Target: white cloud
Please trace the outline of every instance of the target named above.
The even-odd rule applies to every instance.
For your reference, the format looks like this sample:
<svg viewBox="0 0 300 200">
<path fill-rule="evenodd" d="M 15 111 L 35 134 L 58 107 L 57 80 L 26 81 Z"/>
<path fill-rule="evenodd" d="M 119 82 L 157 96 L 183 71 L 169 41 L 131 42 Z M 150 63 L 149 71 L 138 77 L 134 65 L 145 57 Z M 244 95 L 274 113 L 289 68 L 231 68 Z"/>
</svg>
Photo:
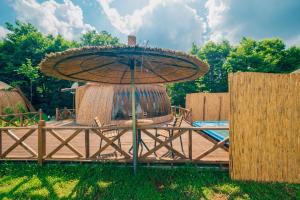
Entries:
<svg viewBox="0 0 300 200">
<path fill-rule="evenodd" d="M 23 21 L 29 22 L 36 26 L 39 30 L 46 34 L 51 34 L 55 35 L 62 34 L 65 38 L 70 40 L 78 38 L 80 34 L 84 33 L 89 30 L 94 29 L 91 25 L 84 23 L 82 11 L 80 7 L 73 4 L 71 0 L 66 0 L 62 3 L 58 3 L 53 0 L 44 1 L 43 3 L 39 3 L 35 0 L 14 0 L 12 5 L 16 12 L 17 18 Z"/>
<path fill-rule="evenodd" d="M 110 7 L 110 2 L 111 4 L 112 0 L 98 0 L 103 10 L 109 19 L 113 26 L 119 30 L 120 32 L 128 35 L 131 34 L 135 34 L 143 24 L 145 16 L 148 15 L 152 14 L 155 9 L 159 6 L 161 6 L 165 4 L 168 0 L 150 0 L 148 5 L 140 9 L 135 10 L 131 15 L 127 15 L 123 16 L 120 15 L 117 9 Z"/>
<path fill-rule="evenodd" d="M 129 14 L 121 15 L 117 8 L 112 7 L 113 0 L 98 0 L 103 12 L 104 12 L 111 23 L 118 31 L 126 35 L 133 34 L 137 35 L 139 40 L 149 40 L 150 44 L 151 45 L 182 50 L 187 50 L 191 47 L 192 41 L 202 45 L 204 33 L 206 32 L 206 25 L 203 19 L 194 8 L 189 5 L 189 3 L 193 3 L 195 0 L 150 0 L 143 7 L 136 9 Z M 131 1 L 133 5 L 135 3 Z"/>
<path fill-rule="evenodd" d="M 207 15 L 206 19 L 209 29 L 209 38 L 215 41 L 219 41 L 222 39 L 227 39 L 234 43 L 236 43 L 240 41 L 242 37 L 251 37 L 255 39 L 260 39 L 272 37 L 280 37 L 289 43 L 289 41 L 293 43 L 299 43 L 300 27 L 299 18 L 300 20 L 300 1 L 290 0 L 267 0 L 263 1 L 259 0 L 244 1 L 238 0 L 207 0 L 205 7 L 207 10 Z"/>
<path fill-rule="evenodd" d="M 0 38 L 4 38 L 9 31 L 5 28 L 1 26 L 0 27 Z"/>
</svg>

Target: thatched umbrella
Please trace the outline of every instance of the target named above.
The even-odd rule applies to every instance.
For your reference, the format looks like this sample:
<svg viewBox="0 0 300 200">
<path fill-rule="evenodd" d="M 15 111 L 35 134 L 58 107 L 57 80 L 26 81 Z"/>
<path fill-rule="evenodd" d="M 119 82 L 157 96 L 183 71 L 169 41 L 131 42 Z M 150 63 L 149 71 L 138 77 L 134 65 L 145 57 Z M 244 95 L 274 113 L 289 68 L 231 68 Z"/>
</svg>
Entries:
<svg viewBox="0 0 300 200">
<path fill-rule="evenodd" d="M 196 57 L 182 52 L 161 49 L 159 48 L 150 48 L 136 46 L 136 38 L 133 36 L 128 36 L 128 46 L 107 46 L 103 47 L 97 46 L 79 48 L 67 50 L 63 52 L 50 54 L 44 59 L 40 65 L 42 70 L 45 74 L 59 78 L 76 81 L 85 81 L 112 84 L 131 84 L 132 100 L 133 157 L 134 171 L 136 171 L 137 156 L 136 121 L 135 84 L 152 84 L 191 81 L 205 74 L 209 68 L 207 63 L 203 62 Z"/>
</svg>

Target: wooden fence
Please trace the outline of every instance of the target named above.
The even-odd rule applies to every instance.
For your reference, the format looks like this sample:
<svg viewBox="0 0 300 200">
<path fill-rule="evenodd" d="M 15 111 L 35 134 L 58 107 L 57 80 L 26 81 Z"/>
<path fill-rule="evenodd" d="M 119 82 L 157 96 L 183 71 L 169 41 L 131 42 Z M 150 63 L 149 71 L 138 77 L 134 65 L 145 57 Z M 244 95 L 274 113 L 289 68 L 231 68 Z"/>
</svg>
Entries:
<svg viewBox="0 0 300 200">
<path fill-rule="evenodd" d="M 229 112 L 230 108 L 229 99 L 229 94 L 227 93 L 194 93 L 190 94 L 186 94 L 186 108 L 188 109 L 192 109 L 193 113 L 192 114 L 192 121 L 197 121 L 197 120 L 201 121 L 218 120 L 218 121 L 223 120 L 228 120 L 229 118 Z"/>
<path fill-rule="evenodd" d="M 0 160 L 36 160 L 41 164 L 45 161 L 55 160 L 62 161 L 91 161 L 114 162 L 123 162 L 127 163 L 132 162 L 132 154 L 130 150 L 132 137 L 129 137 L 130 142 L 126 142 L 123 137 L 128 134 L 132 136 L 131 128 L 125 127 L 107 128 L 85 127 L 51 127 L 45 126 L 45 121 L 40 121 L 38 127 L 10 127 L 0 128 Z M 209 145 L 206 149 L 199 151 L 199 144 L 192 142 L 204 133 L 200 131 L 211 129 L 211 127 L 207 127 L 197 128 L 193 127 L 187 128 L 157 127 L 138 128 L 139 138 L 148 138 L 146 142 L 140 140 L 138 151 L 139 152 L 138 159 L 139 163 L 183 163 L 187 162 L 205 164 L 228 164 L 228 159 L 218 160 L 202 160 L 214 151 L 223 151 L 222 146 L 228 141 L 228 137 L 223 141 Z M 171 133 L 169 137 L 165 139 L 159 138 L 157 133 L 167 132 Z M 183 148 L 178 147 L 179 138 L 184 140 L 184 144 Z M 108 136 L 107 131 L 115 131 L 117 134 L 113 137 Z M 228 127 L 218 127 L 213 130 L 228 130 Z M 7 143 L 9 137 L 13 142 Z M 122 140 L 121 144 L 117 143 L 118 140 Z M 101 143 L 94 142 L 99 139 Z M 7 139 L 4 143 L 4 135 Z"/>
<path fill-rule="evenodd" d="M 65 107 L 65 108 L 62 109 L 56 108 L 55 115 L 55 120 L 57 121 L 69 119 L 75 119 L 76 117 L 76 109 L 69 109 Z"/>
<path fill-rule="evenodd" d="M 230 174 L 233 179 L 244 180 L 269 181 L 279 181 L 300 183 L 300 125 L 299 121 L 300 117 L 300 74 L 274 74 L 252 73 L 237 73 L 230 75 L 229 79 L 230 83 L 231 108 L 230 127 Z"/>
<path fill-rule="evenodd" d="M 39 120 L 42 120 L 42 111 L 41 109 L 37 112 L 32 112 L 20 113 L 4 115 L 0 115 L 0 127 L 10 126 L 21 127 L 37 124 Z"/>
</svg>

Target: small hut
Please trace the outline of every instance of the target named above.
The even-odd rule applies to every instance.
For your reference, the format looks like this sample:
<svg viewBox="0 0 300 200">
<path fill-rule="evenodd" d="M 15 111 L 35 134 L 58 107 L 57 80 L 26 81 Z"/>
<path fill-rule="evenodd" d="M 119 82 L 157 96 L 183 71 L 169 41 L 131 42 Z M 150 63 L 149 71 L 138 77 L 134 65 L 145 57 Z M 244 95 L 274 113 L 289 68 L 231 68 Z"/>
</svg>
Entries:
<svg viewBox="0 0 300 200">
<path fill-rule="evenodd" d="M 96 115 L 103 124 L 113 124 L 124 125 L 125 121 L 130 120 L 132 115 L 131 112 L 131 89 L 130 85 L 115 85 L 91 83 L 87 83 L 86 85 L 78 87 L 76 90 L 76 123 L 83 125 L 93 125 Z M 151 119 L 156 124 L 164 123 L 172 120 L 171 107 L 170 100 L 166 92 L 166 88 L 162 85 L 140 85 L 136 87 L 136 108 L 138 119 Z"/>
<path fill-rule="evenodd" d="M 15 112 L 13 113 L 17 113 L 19 112 L 18 107 L 18 105 L 22 106 L 25 110 L 26 111 L 33 111 L 33 108 L 29 101 L 28 101 L 19 88 L 13 88 L 7 84 L 3 82 L 0 81 L 0 114 L 7 114 L 3 112 L 6 108 L 10 108 Z"/>
</svg>

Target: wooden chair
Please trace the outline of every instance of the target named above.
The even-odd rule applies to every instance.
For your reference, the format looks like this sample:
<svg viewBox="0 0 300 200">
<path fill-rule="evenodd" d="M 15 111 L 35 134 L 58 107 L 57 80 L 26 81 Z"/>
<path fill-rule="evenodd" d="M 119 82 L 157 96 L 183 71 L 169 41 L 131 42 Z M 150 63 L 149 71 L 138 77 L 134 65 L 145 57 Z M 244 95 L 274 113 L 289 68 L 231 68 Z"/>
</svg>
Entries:
<svg viewBox="0 0 300 200">
<path fill-rule="evenodd" d="M 162 137 L 166 140 L 173 136 L 174 134 L 175 133 L 179 131 L 180 130 L 168 130 L 170 131 L 164 130 L 162 130 L 158 133 L 156 133 L 156 137 Z M 172 123 L 166 125 L 169 127 L 173 127 L 180 128 L 183 120 L 183 116 L 181 115 L 182 116 L 175 117 Z M 179 136 L 180 141 L 181 149 L 183 153 L 185 155 L 183 147 L 182 136 Z M 166 156 L 170 155 L 170 151 L 167 152 L 167 153 L 163 155 L 163 157 Z M 171 140 L 170 145 L 173 149 L 173 144 Z M 174 159 L 174 153 L 172 152 L 171 154 Z M 156 140 L 155 142 L 155 147 L 156 145 Z"/>
<path fill-rule="evenodd" d="M 105 125 L 101 123 L 98 117 L 95 117 L 94 120 L 96 126 L 100 128 L 107 128 L 107 130 L 103 130 L 103 129 L 100 130 L 103 135 L 109 139 L 113 139 L 113 138 L 118 136 L 119 132 L 118 129 L 110 129 L 116 126 L 115 124 L 107 124 Z M 110 157 L 110 155 L 112 155 L 117 156 L 116 151 L 117 153 L 116 149 L 113 153 L 105 154 L 104 157 Z M 118 140 L 118 145 L 121 149 L 121 141 L 119 137 Z M 100 142 L 100 149 L 102 148 L 102 144 L 103 140 L 101 137 Z"/>
</svg>

